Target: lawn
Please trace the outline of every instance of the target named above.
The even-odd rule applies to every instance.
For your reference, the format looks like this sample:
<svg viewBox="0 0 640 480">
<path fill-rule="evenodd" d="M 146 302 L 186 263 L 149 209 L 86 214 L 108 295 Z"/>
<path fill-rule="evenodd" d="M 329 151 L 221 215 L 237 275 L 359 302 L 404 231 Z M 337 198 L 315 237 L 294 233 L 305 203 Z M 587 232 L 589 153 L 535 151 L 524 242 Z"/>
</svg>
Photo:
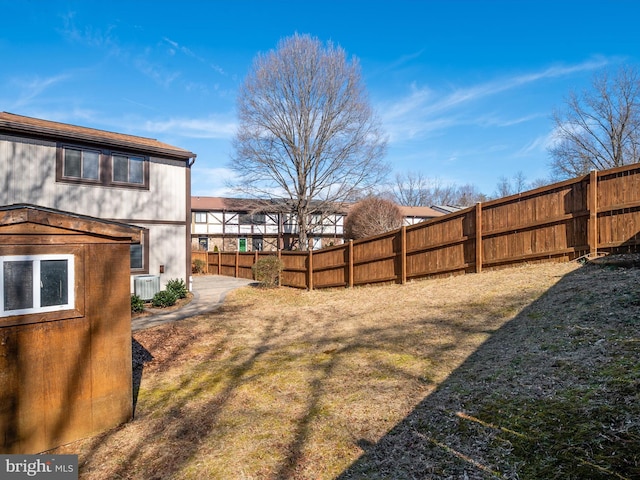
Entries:
<svg viewBox="0 0 640 480">
<path fill-rule="evenodd" d="M 57 449 L 57 453 L 79 453 L 81 479 L 463 479 L 631 479 L 640 477 L 640 269 L 606 265 L 598 266 L 567 263 L 534 265 L 399 285 L 313 291 L 245 287 L 228 295 L 223 307 L 213 313 L 135 333 L 136 346 L 149 358 L 143 367 L 134 420 L 116 430 Z"/>
</svg>

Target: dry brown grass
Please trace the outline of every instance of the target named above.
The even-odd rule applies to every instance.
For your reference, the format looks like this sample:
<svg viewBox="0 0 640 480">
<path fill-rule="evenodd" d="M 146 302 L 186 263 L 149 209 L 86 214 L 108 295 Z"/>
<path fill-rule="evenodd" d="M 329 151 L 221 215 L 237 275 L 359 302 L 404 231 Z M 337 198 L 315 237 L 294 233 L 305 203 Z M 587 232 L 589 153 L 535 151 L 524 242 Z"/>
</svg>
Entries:
<svg viewBox="0 0 640 480">
<path fill-rule="evenodd" d="M 637 407 L 628 407 L 637 389 L 639 333 L 638 308 L 640 301 L 638 269 L 612 270 L 568 264 L 544 264 L 400 285 L 317 291 L 242 289 L 229 294 L 223 307 L 215 313 L 136 333 L 134 337 L 154 358 L 145 365 L 134 420 L 114 431 L 61 448 L 59 452 L 80 454 L 81 479 L 273 479 L 386 478 L 633 478 L 629 472 L 640 474 L 637 458 L 618 458 L 601 439 L 586 448 L 569 445 L 559 453 L 551 447 L 565 438 L 547 430 L 564 422 L 576 422 L 566 406 L 572 397 L 584 419 L 605 413 L 603 404 L 613 409 L 606 421 L 616 426 L 582 433 L 592 436 L 597 433 L 623 444 L 625 452 L 639 446 Z M 603 447 L 609 461 L 588 450 Z M 610 301 L 612 290 L 624 295 Z M 559 475 L 549 475 L 549 469 L 559 469 Z"/>
</svg>

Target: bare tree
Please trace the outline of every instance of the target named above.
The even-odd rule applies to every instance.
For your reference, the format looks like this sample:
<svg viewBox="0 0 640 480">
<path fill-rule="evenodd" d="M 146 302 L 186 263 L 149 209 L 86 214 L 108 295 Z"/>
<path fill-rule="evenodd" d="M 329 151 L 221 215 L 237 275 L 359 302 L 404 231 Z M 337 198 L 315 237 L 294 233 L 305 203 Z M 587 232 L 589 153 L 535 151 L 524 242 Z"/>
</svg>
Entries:
<svg viewBox="0 0 640 480">
<path fill-rule="evenodd" d="M 472 184 L 464 184 L 456 187 L 455 194 L 455 203 L 452 205 L 459 206 L 470 206 L 474 205 L 479 202 L 483 202 L 488 200 L 490 198 L 488 196 L 478 190 L 476 186 Z"/>
<path fill-rule="evenodd" d="M 232 168 L 237 174 L 236 188 L 249 196 L 279 198 L 287 203 L 299 226 L 299 248 L 308 249 L 308 236 L 316 225 L 314 218 L 321 222 L 322 212 L 335 210 L 334 204 L 353 198 L 354 194 L 380 182 L 388 168 L 382 160 L 386 149 L 386 138 L 381 129 L 379 121 L 369 104 L 357 59 L 347 60 L 344 50 L 329 43 L 323 45 L 317 38 L 296 34 L 280 41 L 276 49 L 257 56 L 239 92 L 238 101 L 239 127 L 234 141 L 235 153 Z"/>
<path fill-rule="evenodd" d="M 591 90 L 578 95 L 574 92 L 570 93 L 563 111 L 556 111 L 553 116 L 557 138 L 557 143 L 548 150 L 552 158 L 551 166 L 554 174 L 558 179 L 582 175 L 593 169 L 607 169 L 639 161 L 640 133 L 640 77 L 637 70 L 631 67 L 621 67 L 614 76 L 605 71 L 594 76 Z"/>
<path fill-rule="evenodd" d="M 401 211 L 395 203 L 389 200 L 378 197 L 368 197 L 352 206 L 344 222 L 345 238 L 356 239 L 375 235 L 402 227 L 403 217 Z"/>
<path fill-rule="evenodd" d="M 503 175 L 499 177 L 494 195 L 496 198 L 500 198 L 515 194 L 521 193 L 526 190 L 533 188 L 526 180 L 526 177 L 522 171 L 518 171 L 513 177 L 509 178 Z"/>
<path fill-rule="evenodd" d="M 398 204 L 406 206 L 455 205 L 456 189 L 455 185 L 445 185 L 440 179 L 427 177 L 420 172 L 409 172 L 405 174 L 397 173 L 395 177 L 395 182 L 391 189 L 391 196 Z"/>
<path fill-rule="evenodd" d="M 410 173 L 406 177 L 398 175 L 390 197 L 396 200 L 399 204 L 409 206 L 431 206 L 444 205 L 464 207 L 473 205 L 478 202 L 487 200 L 488 196 L 480 192 L 476 185 L 471 184 L 457 185 L 453 183 L 449 184 L 444 184 L 438 179 L 430 179 L 426 177 L 422 177 L 418 174 L 418 180 L 413 180 L 413 184 L 405 180 L 416 174 Z M 412 201 L 416 200 L 412 203 L 403 203 Z"/>
</svg>

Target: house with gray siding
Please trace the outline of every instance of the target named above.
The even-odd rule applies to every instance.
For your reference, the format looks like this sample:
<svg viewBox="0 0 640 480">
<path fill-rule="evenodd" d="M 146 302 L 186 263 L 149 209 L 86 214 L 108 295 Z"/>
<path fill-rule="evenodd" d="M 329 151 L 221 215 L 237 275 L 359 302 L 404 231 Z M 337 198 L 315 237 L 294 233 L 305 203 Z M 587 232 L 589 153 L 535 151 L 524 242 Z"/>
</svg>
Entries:
<svg viewBox="0 0 640 480">
<path fill-rule="evenodd" d="M 161 289 L 169 279 L 180 278 L 187 282 L 191 271 L 190 259 L 191 243 L 190 176 L 191 168 L 196 157 L 195 153 L 152 139 L 89 128 L 2 112 L 0 118 L 0 205 L 30 204 L 133 225 L 143 229 L 142 242 L 131 247 L 132 292 L 136 276 L 151 275 L 159 277 Z"/>
</svg>

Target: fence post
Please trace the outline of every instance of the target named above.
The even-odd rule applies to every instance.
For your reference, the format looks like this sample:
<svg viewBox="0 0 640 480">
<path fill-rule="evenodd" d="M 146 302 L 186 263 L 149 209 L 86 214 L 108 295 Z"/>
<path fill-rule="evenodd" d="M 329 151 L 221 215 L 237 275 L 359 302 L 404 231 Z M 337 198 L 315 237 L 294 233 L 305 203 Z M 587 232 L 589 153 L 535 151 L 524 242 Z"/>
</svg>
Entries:
<svg viewBox="0 0 640 480">
<path fill-rule="evenodd" d="M 348 284 L 349 288 L 353 288 L 354 284 L 354 266 L 353 243 L 353 239 L 349 239 L 348 252 Z"/>
<path fill-rule="evenodd" d="M 407 276 L 407 265 L 406 258 L 407 254 L 406 235 L 406 227 L 407 226 L 403 225 L 400 230 L 401 250 L 400 254 L 401 256 L 400 260 L 401 262 L 401 284 L 406 284 Z"/>
<path fill-rule="evenodd" d="M 482 270 L 483 255 L 482 244 L 482 202 L 476 203 L 475 216 L 475 253 L 476 273 L 480 273 Z"/>
<path fill-rule="evenodd" d="M 235 278 L 238 278 L 239 272 L 239 250 L 236 250 L 235 257 Z"/>
<path fill-rule="evenodd" d="M 217 255 L 217 274 L 220 275 L 221 273 L 221 252 L 222 251 L 218 250 Z"/>
<path fill-rule="evenodd" d="M 309 247 L 308 254 L 308 278 L 307 282 L 308 288 L 309 290 L 313 290 L 313 249 Z"/>
<path fill-rule="evenodd" d="M 284 272 L 284 266 L 283 268 L 279 275 L 278 276 L 278 285 L 279 287 L 282 286 L 282 275 Z M 277 257 L 280 262 L 282 262 L 282 257 L 280 248 L 278 246 L 277 251 Z"/>
<path fill-rule="evenodd" d="M 597 217 L 598 215 L 597 192 L 597 170 L 590 170 L 589 193 L 589 198 L 588 202 L 589 216 L 588 241 L 590 256 L 596 256 L 598 248 L 598 221 Z"/>
</svg>

